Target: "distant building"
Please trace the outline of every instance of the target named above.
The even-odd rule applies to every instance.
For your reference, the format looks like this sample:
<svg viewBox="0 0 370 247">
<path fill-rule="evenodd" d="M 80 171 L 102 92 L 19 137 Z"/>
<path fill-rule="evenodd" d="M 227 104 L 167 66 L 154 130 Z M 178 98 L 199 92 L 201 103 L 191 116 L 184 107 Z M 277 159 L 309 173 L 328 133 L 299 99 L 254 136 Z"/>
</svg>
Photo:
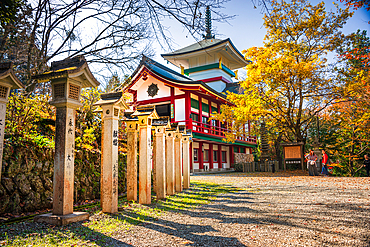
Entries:
<svg viewBox="0 0 370 247">
<path fill-rule="evenodd" d="M 131 83 L 126 87 L 126 91 L 133 95 L 133 103 L 137 105 L 155 105 L 159 116 L 169 116 L 172 123 L 176 122 L 192 130 L 193 140 L 190 150 L 193 155 L 191 162 L 191 168 L 194 172 L 231 169 L 234 162 L 234 153 L 252 153 L 252 149 L 256 147 L 256 138 L 248 135 L 238 138 L 235 143 L 228 143 L 222 140 L 225 132 L 231 131 L 218 121 L 209 119 L 212 113 L 219 112 L 222 104 L 233 105 L 226 98 L 226 91 L 238 92 L 240 84 L 232 82 L 232 77 L 236 77 L 233 70 L 243 67 L 248 63 L 229 39 L 222 40 L 216 39 L 211 34 L 209 28 L 204 40 L 170 53 L 162 54 L 163 58 L 181 69 L 181 74 L 146 57 L 142 59 L 141 63 L 133 74 Z M 247 123 L 246 130 L 249 134 L 250 127 Z"/>
</svg>

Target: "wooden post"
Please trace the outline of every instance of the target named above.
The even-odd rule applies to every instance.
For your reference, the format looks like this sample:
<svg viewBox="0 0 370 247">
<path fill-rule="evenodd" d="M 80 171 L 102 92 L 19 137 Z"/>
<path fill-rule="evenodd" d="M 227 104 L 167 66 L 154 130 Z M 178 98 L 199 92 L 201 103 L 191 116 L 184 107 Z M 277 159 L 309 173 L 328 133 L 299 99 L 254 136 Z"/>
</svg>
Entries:
<svg viewBox="0 0 370 247">
<path fill-rule="evenodd" d="M 175 193 L 175 160 L 174 151 L 175 145 L 174 140 L 175 132 L 173 131 L 166 131 L 166 142 L 165 146 L 166 154 L 166 193 L 169 195 L 174 195 Z"/>
<path fill-rule="evenodd" d="M 101 106 L 102 110 L 102 141 L 101 172 L 101 203 L 102 211 L 106 213 L 118 213 L 118 136 L 119 117 L 121 109 L 128 109 L 128 106 L 124 102 L 122 98 L 122 92 L 117 92 L 115 93 L 107 93 L 101 95 L 101 99 L 95 105 Z"/>
<path fill-rule="evenodd" d="M 176 133 L 175 136 L 175 191 L 177 192 L 181 192 L 182 190 L 182 134 L 180 133 Z"/>
<path fill-rule="evenodd" d="M 166 165 L 165 144 L 165 127 L 157 127 L 155 130 L 155 135 L 154 137 L 156 145 L 155 146 L 155 153 L 154 158 L 156 165 L 154 169 L 156 170 L 155 173 L 155 177 L 156 185 L 155 190 L 157 198 L 158 199 L 164 199 L 166 196 L 166 170 L 165 163 Z"/>
<path fill-rule="evenodd" d="M 139 185 L 139 204 L 151 204 L 151 156 L 151 138 L 152 130 L 151 132 L 152 124 L 152 120 L 158 118 L 158 114 L 156 113 L 155 108 L 151 106 L 147 107 L 141 106 L 143 107 L 138 107 L 136 112 L 131 115 L 133 117 L 138 117 L 139 131 Z"/>
<path fill-rule="evenodd" d="M 89 219 L 89 214 L 85 212 L 73 212 L 74 173 L 75 126 L 75 110 L 82 105 L 80 102 L 80 93 L 82 87 L 95 87 L 100 85 L 92 75 L 83 56 L 79 56 L 74 58 L 52 63 L 50 72 L 32 77 L 34 80 L 45 81 L 51 80 L 52 90 L 52 100 L 50 104 L 56 106 L 55 143 L 54 172 L 53 187 L 53 209 L 52 214 L 46 214 L 35 217 L 33 221 L 59 225 L 63 225 L 78 221 Z M 68 73 L 53 72 L 61 69 L 67 69 Z"/>
<path fill-rule="evenodd" d="M 183 181 L 183 188 L 185 189 L 189 189 L 190 187 L 190 153 L 189 155 L 190 147 L 190 141 L 191 137 L 188 135 L 183 135 Z"/>
<path fill-rule="evenodd" d="M 125 123 L 126 123 L 127 133 L 127 200 L 130 201 L 137 201 L 137 148 L 138 128 L 138 124 L 136 120 L 126 120 Z"/>
<path fill-rule="evenodd" d="M 151 204 L 151 118 L 145 117 L 139 117 L 139 175 L 139 204 Z"/>
</svg>

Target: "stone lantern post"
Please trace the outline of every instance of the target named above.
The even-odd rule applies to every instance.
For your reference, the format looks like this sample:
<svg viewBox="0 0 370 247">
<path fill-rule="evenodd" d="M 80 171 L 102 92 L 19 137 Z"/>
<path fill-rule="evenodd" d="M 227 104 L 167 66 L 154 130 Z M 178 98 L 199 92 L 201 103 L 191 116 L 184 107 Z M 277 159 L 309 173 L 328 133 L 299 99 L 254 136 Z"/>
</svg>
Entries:
<svg viewBox="0 0 370 247">
<path fill-rule="evenodd" d="M 166 191 L 167 195 L 174 195 L 175 193 L 175 155 L 174 151 L 175 145 L 174 139 L 175 141 L 175 133 L 176 129 L 175 128 L 171 128 L 167 130 L 166 131 L 165 143 L 166 163 Z"/>
<path fill-rule="evenodd" d="M 88 87 L 99 87 L 99 83 L 94 77 L 89 69 L 86 61 L 83 56 L 78 56 L 71 59 L 66 59 L 61 61 L 53 62 L 51 66 L 51 71 L 32 77 L 39 82 L 51 81 L 52 91 L 52 101 L 49 103 L 56 107 L 56 123 L 54 168 L 53 189 L 53 208 L 52 213 L 38 216 L 33 219 L 37 222 L 44 222 L 56 225 L 63 225 L 82 220 L 88 219 L 89 214 L 85 212 L 73 212 L 74 171 L 75 126 L 75 112 L 77 108 L 81 106 L 80 99 L 81 88 Z"/>
<path fill-rule="evenodd" d="M 131 118 L 131 114 L 126 116 L 125 120 L 127 133 L 127 201 L 137 201 L 137 148 L 138 128 L 138 120 L 136 117 L 135 119 Z"/>
<path fill-rule="evenodd" d="M 190 150 L 190 143 L 192 140 L 191 130 L 182 136 L 183 148 L 183 188 L 185 189 L 189 189 L 190 187 L 190 157 L 191 159 Z"/>
<path fill-rule="evenodd" d="M 151 204 L 151 142 L 151 136 L 152 120 L 158 118 L 158 115 L 154 107 L 138 107 L 136 112 L 131 115 L 134 117 L 138 117 L 139 131 L 139 204 Z"/>
<path fill-rule="evenodd" d="M 170 127 L 170 121 L 169 117 L 161 117 L 158 119 L 153 120 L 153 126 L 155 129 L 154 140 L 155 144 L 153 152 L 154 154 L 153 166 L 154 172 L 153 172 L 156 185 L 154 189 L 158 199 L 164 199 L 166 196 L 166 169 L 165 164 L 166 164 L 165 141 L 165 129 Z"/>
<path fill-rule="evenodd" d="M 4 132 L 5 127 L 6 107 L 8 101 L 8 97 L 10 92 L 10 89 L 16 89 L 23 88 L 24 86 L 16 77 L 12 68 L 12 63 L 0 63 L 0 179 L 1 181 L 1 176 L 3 152 Z"/>
<path fill-rule="evenodd" d="M 102 109 L 102 145 L 101 168 L 101 201 L 102 211 L 106 213 L 114 213 L 118 212 L 118 139 L 119 117 L 121 111 L 128 109 L 128 107 L 125 103 L 122 97 L 122 92 L 117 92 L 113 93 L 101 94 L 101 99 L 94 105 L 99 105 Z"/>
<path fill-rule="evenodd" d="M 181 192 L 182 190 L 182 146 L 182 132 L 181 134 L 178 130 L 176 134 L 175 132 L 175 191 L 177 192 Z"/>
</svg>

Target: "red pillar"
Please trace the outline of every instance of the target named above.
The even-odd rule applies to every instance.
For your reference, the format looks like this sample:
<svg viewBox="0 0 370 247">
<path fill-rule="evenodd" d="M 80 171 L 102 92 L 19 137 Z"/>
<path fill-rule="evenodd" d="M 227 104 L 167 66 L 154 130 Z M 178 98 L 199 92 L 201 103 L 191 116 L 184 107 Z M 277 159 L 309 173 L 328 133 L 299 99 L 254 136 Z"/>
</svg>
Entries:
<svg viewBox="0 0 370 247">
<path fill-rule="evenodd" d="M 203 142 L 199 142 L 199 148 L 198 152 L 199 158 L 199 169 L 204 169 L 203 160 L 203 153 L 202 149 L 203 145 Z"/>
<path fill-rule="evenodd" d="M 234 150 L 232 145 L 228 147 L 230 147 L 229 153 L 230 155 L 230 168 L 233 168 L 234 160 Z"/>
<path fill-rule="evenodd" d="M 218 168 L 222 168 L 222 147 L 219 143 L 218 148 Z"/>
<path fill-rule="evenodd" d="M 217 111 L 219 115 L 220 112 L 220 104 L 217 104 Z M 220 130 L 221 127 L 221 121 L 217 121 L 217 125 L 219 128 L 220 131 L 221 129 Z M 218 135 L 222 135 L 222 132 L 221 131 L 216 134 Z"/>
<path fill-rule="evenodd" d="M 211 143 L 209 143 L 209 168 L 210 170 L 213 169 L 213 144 Z"/>
<path fill-rule="evenodd" d="M 190 170 L 194 169 L 193 168 L 193 159 L 194 155 L 193 148 L 193 144 L 194 143 L 190 142 L 189 148 L 190 150 L 189 149 L 190 158 L 189 156 L 190 160 Z M 198 154 L 199 156 L 199 153 Z"/>
<path fill-rule="evenodd" d="M 190 120 L 191 120 L 190 113 L 191 115 L 191 100 L 190 93 L 191 92 L 187 91 L 185 93 L 185 112 L 186 128 L 188 129 L 192 129 L 191 123 L 192 124 Z"/>
<path fill-rule="evenodd" d="M 198 95 L 199 109 L 199 121 L 201 124 L 201 126 L 203 126 L 202 115 L 202 99 L 200 95 Z M 198 131 L 204 132 L 204 129 L 202 128 L 198 128 Z"/>
<path fill-rule="evenodd" d="M 169 88 L 172 90 L 170 90 L 171 96 L 170 94 L 171 107 L 170 105 L 171 109 L 171 122 L 174 122 L 175 120 L 175 97 L 174 99 L 175 93 L 175 88 L 173 87 Z"/>
</svg>

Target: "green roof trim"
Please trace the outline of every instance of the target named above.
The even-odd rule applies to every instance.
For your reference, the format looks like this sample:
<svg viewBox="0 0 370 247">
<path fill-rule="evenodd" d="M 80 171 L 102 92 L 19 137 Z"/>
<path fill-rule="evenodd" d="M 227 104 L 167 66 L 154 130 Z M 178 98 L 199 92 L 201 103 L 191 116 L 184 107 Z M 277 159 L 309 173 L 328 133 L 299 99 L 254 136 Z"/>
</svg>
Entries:
<svg viewBox="0 0 370 247">
<path fill-rule="evenodd" d="M 235 143 L 223 141 L 222 139 L 215 137 L 207 136 L 205 133 L 205 135 L 198 133 L 193 133 L 193 138 L 197 138 L 205 140 L 218 142 L 223 143 L 238 145 L 243 146 L 250 147 L 254 148 L 257 147 L 257 144 L 251 144 L 245 143 L 238 141 L 233 142 Z"/>
<path fill-rule="evenodd" d="M 187 69 L 184 70 L 184 73 L 188 75 L 190 73 L 192 73 L 206 70 L 215 69 L 219 68 L 219 63 L 214 63 L 212 64 L 211 64 L 195 67 Z M 223 64 L 222 65 L 222 70 L 228 74 L 233 77 L 235 77 L 235 73 L 232 71 L 227 67 Z"/>
</svg>

